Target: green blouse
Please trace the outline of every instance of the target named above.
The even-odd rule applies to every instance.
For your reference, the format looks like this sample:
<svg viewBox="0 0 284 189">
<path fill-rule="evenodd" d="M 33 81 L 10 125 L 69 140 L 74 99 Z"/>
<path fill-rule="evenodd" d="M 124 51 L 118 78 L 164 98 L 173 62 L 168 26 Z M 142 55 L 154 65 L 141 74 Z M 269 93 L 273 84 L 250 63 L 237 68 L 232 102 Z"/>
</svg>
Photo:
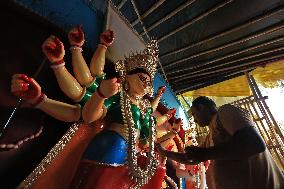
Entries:
<svg viewBox="0 0 284 189">
<path fill-rule="evenodd" d="M 145 145 L 150 132 L 149 133 L 150 124 L 150 120 L 156 124 L 156 120 L 154 116 L 152 116 L 153 110 L 152 108 L 149 108 L 146 112 L 144 116 L 143 117 L 140 110 L 136 105 L 132 104 L 131 107 L 132 114 L 135 125 L 135 128 L 140 130 L 140 139 Z M 124 124 L 123 121 L 123 116 L 121 110 L 120 99 L 120 95 L 118 94 L 109 98 L 104 101 L 104 104 L 108 111 L 106 116 L 110 123 L 115 123 Z M 102 77 L 97 77 L 89 87 L 87 87 L 84 95 L 80 102 L 81 106 L 83 107 L 86 102 L 90 99 L 92 95 L 97 89 L 99 85 L 104 78 Z"/>
</svg>

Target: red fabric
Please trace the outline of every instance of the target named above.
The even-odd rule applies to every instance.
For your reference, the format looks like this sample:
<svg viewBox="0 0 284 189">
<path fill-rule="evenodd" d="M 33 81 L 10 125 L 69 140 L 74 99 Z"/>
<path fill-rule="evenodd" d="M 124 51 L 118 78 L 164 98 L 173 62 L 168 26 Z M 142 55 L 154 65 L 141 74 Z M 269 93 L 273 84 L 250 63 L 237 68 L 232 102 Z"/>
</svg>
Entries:
<svg viewBox="0 0 284 189">
<path fill-rule="evenodd" d="M 129 174 L 127 166 L 112 167 L 110 166 L 97 165 L 89 160 L 83 160 L 80 164 L 78 170 L 70 187 L 68 188 L 73 189 L 75 188 L 86 189 L 128 189 L 133 183 L 128 174 Z M 151 179 L 148 184 L 142 187 L 142 189 L 160 189 L 167 169 L 163 166 L 159 166 L 156 171 L 154 175 Z M 144 158 L 140 159 L 140 163 L 145 165 Z"/>
<path fill-rule="evenodd" d="M 72 179 L 76 173 L 76 170 L 79 165 L 81 158 L 82 154 L 84 153 L 85 149 L 89 143 L 96 134 L 101 131 L 103 124 L 98 122 L 97 121 L 96 125 L 88 125 L 82 124 L 69 142 L 61 152 L 52 162 L 46 169 L 46 170 L 36 181 L 31 188 L 34 189 L 65 189 L 69 186 L 72 181 Z"/>
</svg>

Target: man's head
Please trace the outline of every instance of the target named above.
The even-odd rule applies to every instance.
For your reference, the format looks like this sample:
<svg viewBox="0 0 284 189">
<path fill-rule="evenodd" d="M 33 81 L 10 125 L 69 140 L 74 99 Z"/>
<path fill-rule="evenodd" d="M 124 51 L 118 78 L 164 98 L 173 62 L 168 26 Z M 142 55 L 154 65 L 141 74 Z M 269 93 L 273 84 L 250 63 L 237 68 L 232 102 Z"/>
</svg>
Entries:
<svg viewBox="0 0 284 189">
<path fill-rule="evenodd" d="M 192 102 L 192 105 L 188 112 L 189 115 L 190 113 L 193 117 L 195 122 L 196 123 L 201 127 L 203 127 L 208 126 L 212 118 L 217 111 L 217 108 L 215 102 L 211 99 L 207 97 L 203 96 L 201 96 L 197 98 Z"/>
</svg>

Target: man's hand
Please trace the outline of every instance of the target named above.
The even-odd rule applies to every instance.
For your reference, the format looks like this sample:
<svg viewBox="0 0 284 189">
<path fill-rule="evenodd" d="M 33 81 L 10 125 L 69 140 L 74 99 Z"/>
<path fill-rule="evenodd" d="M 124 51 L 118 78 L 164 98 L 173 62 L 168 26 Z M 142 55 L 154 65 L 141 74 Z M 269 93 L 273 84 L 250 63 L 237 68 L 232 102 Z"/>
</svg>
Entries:
<svg viewBox="0 0 284 189">
<path fill-rule="evenodd" d="M 160 155 L 165 156 L 166 156 L 166 151 L 160 144 L 156 144 L 155 147 L 155 148 Z"/>
<path fill-rule="evenodd" d="M 208 160 L 206 156 L 207 153 L 206 152 L 207 149 L 206 148 L 202 148 L 194 146 L 189 146 L 185 148 L 186 155 L 188 160 L 189 160 L 196 163 L 200 163 L 200 162 Z"/>
<path fill-rule="evenodd" d="M 162 148 L 160 144 L 157 144 L 156 147 L 156 149 L 160 155 L 168 157 L 168 158 L 176 161 L 183 164 L 197 164 L 200 162 L 192 161 L 194 160 L 188 158 L 187 153 L 176 152 L 168 151 Z"/>
</svg>

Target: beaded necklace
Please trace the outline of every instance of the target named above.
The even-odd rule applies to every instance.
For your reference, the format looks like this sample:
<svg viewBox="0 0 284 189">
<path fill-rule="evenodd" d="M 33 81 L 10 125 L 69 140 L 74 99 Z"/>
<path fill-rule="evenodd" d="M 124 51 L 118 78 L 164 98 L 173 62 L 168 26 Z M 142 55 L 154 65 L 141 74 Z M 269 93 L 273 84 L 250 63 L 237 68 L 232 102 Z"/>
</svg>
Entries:
<svg viewBox="0 0 284 189">
<path fill-rule="evenodd" d="M 131 101 L 128 94 L 123 90 L 120 91 L 121 105 L 121 109 L 123 117 L 123 121 L 128 133 L 128 149 L 127 166 L 128 164 L 131 179 L 133 180 L 135 184 L 134 184 L 133 188 L 140 188 L 144 185 L 148 183 L 148 182 L 154 174 L 158 164 L 158 162 L 155 158 L 154 150 L 154 146 L 155 130 L 154 132 L 155 123 L 150 118 L 150 135 L 149 148 L 147 164 L 145 169 L 141 169 L 137 162 L 137 146 L 136 144 L 138 136 L 137 128 L 136 130 L 131 110 Z M 146 104 L 144 104 L 146 110 Z M 150 108 L 150 106 L 147 107 Z"/>
</svg>

